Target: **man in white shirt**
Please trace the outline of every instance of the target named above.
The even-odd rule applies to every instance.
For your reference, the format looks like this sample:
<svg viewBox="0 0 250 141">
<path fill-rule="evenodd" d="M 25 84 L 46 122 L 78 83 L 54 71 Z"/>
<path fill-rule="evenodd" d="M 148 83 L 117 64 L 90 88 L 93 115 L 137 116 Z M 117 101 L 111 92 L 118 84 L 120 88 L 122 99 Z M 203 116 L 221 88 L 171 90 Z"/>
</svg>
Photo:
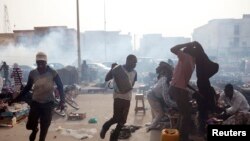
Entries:
<svg viewBox="0 0 250 141">
<path fill-rule="evenodd" d="M 235 91 L 232 84 L 227 84 L 225 87 L 224 92 L 220 95 L 219 100 L 219 104 L 226 104 L 224 105 L 228 107 L 224 109 L 224 114 L 227 115 L 226 117 L 232 116 L 238 112 L 248 112 L 250 108 L 248 102 L 243 94 L 236 90 Z"/>
<path fill-rule="evenodd" d="M 119 81 L 116 81 L 113 70 L 115 67 L 108 72 L 106 76 L 105 81 L 108 81 L 114 78 L 114 88 L 113 97 L 114 101 L 113 106 L 113 114 L 112 118 L 111 118 L 103 124 L 100 134 L 100 136 L 103 140 L 105 137 L 106 133 L 113 124 L 117 124 L 116 127 L 112 133 L 111 133 L 109 141 L 117 141 L 121 130 L 124 125 L 125 125 L 129 111 L 130 106 L 130 102 L 132 98 L 132 89 L 131 89 L 128 91 L 124 93 L 119 89 L 118 84 Z M 121 66 L 124 72 L 125 72 L 132 87 L 133 88 L 134 85 L 137 80 L 137 73 L 135 69 L 137 61 L 137 57 L 134 55 L 131 54 L 127 56 L 126 63 L 125 65 Z M 121 81 L 125 81 L 125 77 L 124 79 Z M 123 84 L 122 87 L 125 87 Z M 121 74 L 121 73 L 122 72 L 118 73 Z"/>
<path fill-rule="evenodd" d="M 174 107 L 175 109 L 176 107 L 176 103 L 170 99 L 170 97 L 167 93 L 169 85 L 170 82 L 172 77 L 173 69 L 171 65 L 163 61 L 161 61 L 156 69 L 156 73 L 158 74 L 158 80 L 154 86 L 148 91 L 147 92 L 147 98 L 151 108 L 152 114 L 152 121 L 151 125 L 147 128 L 147 131 L 150 131 L 152 129 L 157 128 L 157 124 L 158 125 L 160 120 L 164 117 L 164 113 L 167 111 L 164 109 L 168 108 L 168 110 Z"/>
</svg>

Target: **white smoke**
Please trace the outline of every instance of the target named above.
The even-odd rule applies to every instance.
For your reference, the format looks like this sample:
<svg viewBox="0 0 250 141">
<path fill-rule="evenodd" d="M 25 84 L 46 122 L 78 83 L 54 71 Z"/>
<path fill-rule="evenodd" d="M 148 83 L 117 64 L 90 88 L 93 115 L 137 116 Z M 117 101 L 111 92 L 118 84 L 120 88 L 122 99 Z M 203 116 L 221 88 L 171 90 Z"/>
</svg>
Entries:
<svg viewBox="0 0 250 141">
<path fill-rule="evenodd" d="M 6 46 L 1 46 L 0 49 L 0 61 L 5 61 L 7 64 L 12 65 L 13 63 L 17 63 L 21 65 L 26 65 L 33 66 L 35 63 L 35 58 L 36 54 L 38 51 L 42 51 L 46 53 L 48 57 L 48 63 L 60 63 L 64 65 L 72 65 L 72 64 L 77 58 L 77 54 L 76 47 L 70 47 L 65 45 L 66 40 L 64 36 L 63 31 L 58 30 L 56 31 L 52 31 L 45 35 L 47 36 L 42 37 L 39 39 L 39 43 L 37 45 L 27 46 L 26 45 L 25 41 L 23 41 L 17 45 L 11 44 L 10 44 Z"/>
</svg>

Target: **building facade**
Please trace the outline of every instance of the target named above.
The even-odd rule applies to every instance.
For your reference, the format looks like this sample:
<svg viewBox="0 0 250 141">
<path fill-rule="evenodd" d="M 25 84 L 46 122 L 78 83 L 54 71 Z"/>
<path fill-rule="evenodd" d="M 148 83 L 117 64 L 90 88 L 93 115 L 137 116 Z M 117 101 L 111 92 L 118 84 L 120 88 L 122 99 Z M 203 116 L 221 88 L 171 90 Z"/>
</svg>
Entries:
<svg viewBox="0 0 250 141">
<path fill-rule="evenodd" d="M 140 47 L 138 51 L 137 51 L 138 56 L 149 57 L 156 59 L 167 59 L 175 57 L 170 51 L 170 48 L 176 45 L 177 44 L 189 42 L 192 40 L 190 38 L 180 37 L 165 37 L 161 34 L 144 34 L 140 40 Z"/>
<path fill-rule="evenodd" d="M 233 58 L 246 57 L 250 56 L 250 14 L 246 14 L 240 19 L 217 19 L 209 21 L 207 24 L 195 29 L 192 36 L 193 40 L 199 41 L 203 46 L 204 48 L 210 55 L 218 57 L 223 57 L 227 58 L 228 57 Z"/>
</svg>

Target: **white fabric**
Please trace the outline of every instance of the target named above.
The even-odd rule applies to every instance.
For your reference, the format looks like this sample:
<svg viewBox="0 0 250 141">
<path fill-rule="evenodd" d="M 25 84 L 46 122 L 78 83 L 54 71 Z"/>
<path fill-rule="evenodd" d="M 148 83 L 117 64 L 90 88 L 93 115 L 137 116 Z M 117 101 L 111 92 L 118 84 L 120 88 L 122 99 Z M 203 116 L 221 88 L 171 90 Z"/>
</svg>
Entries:
<svg viewBox="0 0 250 141">
<path fill-rule="evenodd" d="M 249 109 L 250 108 L 248 102 L 243 94 L 242 95 L 239 91 L 235 90 L 234 89 L 234 93 L 233 96 L 231 100 L 227 97 L 226 98 L 224 91 L 220 96 L 219 101 L 221 101 L 225 102 L 225 104 L 230 106 L 230 107 L 226 109 L 226 112 L 231 115 L 236 113 L 237 112 L 247 112 Z"/>
<path fill-rule="evenodd" d="M 150 127 L 148 128 L 155 128 L 164 115 L 165 111 L 164 110 L 165 107 L 163 106 L 172 107 L 176 107 L 176 103 L 170 99 L 169 95 L 167 95 L 168 87 L 166 83 L 167 81 L 167 77 L 163 76 L 159 78 L 159 79 L 156 83 L 147 93 L 147 98 L 149 103 L 151 107 L 152 115 L 152 123 Z M 166 103 L 163 103 L 164 102 Z"/>
</svg>

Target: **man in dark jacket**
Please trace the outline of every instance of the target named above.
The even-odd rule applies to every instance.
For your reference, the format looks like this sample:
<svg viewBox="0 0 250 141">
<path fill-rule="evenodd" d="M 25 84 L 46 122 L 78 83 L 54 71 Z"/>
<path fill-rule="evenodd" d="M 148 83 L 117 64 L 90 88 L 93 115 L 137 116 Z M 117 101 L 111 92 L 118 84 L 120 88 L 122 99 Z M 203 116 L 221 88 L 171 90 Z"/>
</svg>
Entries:
<svg viewBox="0 0 250 141">
<path fill-rule="evenodd" d="M 4 82 L 4 86 L 5 86 L 9 85 L 7 84 L 8 82 L 10 86 L 11 85 L 11 81 L 9 79 L 9 67 L 6 62 L 3 62 L 3 64 L 0 69 L 1 72 L 3 69 L 4 79 L 5 79 Z"/>
<path fill-rule="evenodd" d="M 26 85 L 21 93 L 21 95 L 28 93 L 32 88 L 33 92 L 32 97 L 32 101 L 30 106 L 30 110 L 26 127 L 28 130 L 32 130 L 32 132 L 29 138 L 30 141 L 34 141 L 36 137 L 36 135 L 38 131 L 38 125 L 40 119 L 40 134 L 39 141 L 45 141 L 46 136 L 48 131 L 48 129 L 51 123 L 54 104 L 54 97 L 53 93 L 54 89 L 54 83 L 56 84 L 60 94 L 60 105 L 64 106 L 64 98 L 63 85 L 61 80 L 59 76 L 56 71 L 51 68 L 47 65 L 47 56 L 46 54 L 42 52 L 38 52 L 36 55 L 36 60 L 37 68 L 31 71 L 29 74 L 27 85 Z"/>
<path fill-rule="evenodd" d="M 199 129 L 200 133 L 204 134 L 206 131 L 205 127 L 207 122 L 209 113 L 214 112 L 216 112 L 217 107 L 216 100 L 216 93 L 214 89 L 211 85 L 209 79 L 218 72 L 219 68 L 218 64 L 210 60 L 199 42 L 196 41 L 194 42 L 195 48 L 196 67 L 197 83 L 198 90 L 199 94 L 195 96 L 198 106 L 198 113 Z"/>
</svg>

